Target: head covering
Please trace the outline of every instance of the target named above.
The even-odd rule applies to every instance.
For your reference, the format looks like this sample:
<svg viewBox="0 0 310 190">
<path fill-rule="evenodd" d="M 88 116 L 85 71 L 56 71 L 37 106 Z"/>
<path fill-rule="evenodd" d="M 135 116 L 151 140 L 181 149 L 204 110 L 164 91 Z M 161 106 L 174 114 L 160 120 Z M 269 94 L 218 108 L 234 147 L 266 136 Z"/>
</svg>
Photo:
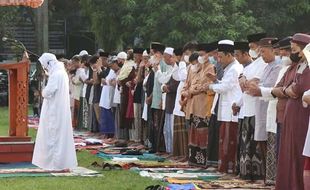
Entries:
<svg viewBox="0 0 310 190">
<path fill-rule="evenodd" d="M 234 51 L 234 42 L 230 40 L 222 40 L 218 42 L 218 51 L 221 52 L 228 52 L 233 53 Z"/>
<path fill-rule="evenodd" d="M 266 38 L 262 38 L 259 42 L 258 44 L 262 47 L 274 47 L 272 45 L 272 41 L 275 40 L 276 40 L 276 38 L 268 37 Z"/>
<path fill-rule="evenodd" d="M 291 42 L 296 43 L 300 45 L 306 46 L 306 45 L 310 43 L 310 35 L 301 33 L 296 33 L 293 37 L 293 38 Z"/>
<path fill-rule="evenodd" d="M 250 49 L 249 46 L 248 42 L 234 42 L 234 48 L 235 50 L 248 51 Z"/>
<path fill-rule="evenodd" d="M 177 56 L 182 56 L 183 53 L 182 48 L 177 48 L 175 49 L 174 50 L 174 54 Z"/>
<path fill-rule="evenodd" d="M 147 50 L 144 50 L 142 54 L 143 57 L 149 56 Z"/>
<path fill-rule="evenodd" d="M 282 49 L 289 49 L 291 46 L 290 41 L 291 43 L 292 38 L 293 37 L 290 36 L 286 37 L 280 40 L 279 43 L 279 48 Z"/>
<path fill-rule="evenodd" d="M 150 48 L 146 48 L 147 54 L 150 54 Z"/>
<path fill-rule="evenodd" d="M 109 53 L 107 52 L 99 52 L 99 56 L 102 57 L 109 57 Z"/>
<path fill-rule="evenodd" d="M 133 51 L 134 54 L 142 54 L 144 50 L 144 48 L 134 48 Z"/>
<path fill-rule="evenodd" d="M 205 51 L 208 52 L 206 53 L 211 52 L 217 49 L 218 47 L 218 41 L 214 42 L 208 43 L 201 43 L 197 45 L 197 50 L 200 51 Z"/>
<path fill-rule="evenodd" d="M 279 48 L 279 42 L 280 40 L 276 38 L 277 39 L 272 40 L 272 42 L 271 43 L 273 48 Z"/>
<path fill-rule="evenodd" d="M 127 54 L 124 52 L 119 52 L 117 55 L 118 60 L 119 59 L 123 59 L 126 60 L 127 58 Z"/>
<path fill-rule="evenodd" d="M 108 60 L 108 65 L 112 65 L 113 63 L 117 63 L 117 56 L 110 56 Z"/>
<path fill-rule="evenodd" d="M 39 60 L 41 64 L 44 69 L 48 70 L 49 74 L 53 73 L 52 72 L 58 64 L 56 63 L 60 63 L 59 62 L 54 54 L 48 53 L 43 53 L 39 59 L 37 60 Z M 64 67 L 63 64 L 62 66 Z"/>
<path fill-rule="evenodd" d="M 189 58 L 189 62 L 194 62 L 192 61 L 198 60 L 199 54 L 196 52 L 195 52 L 191 54 Z"/>
<path fill-rule="evenodd" d="M 161 52 L 164 52 L 165 48 L 166 47 L 162 44 L 157 42 L 152 42 L 151 45 L 151 49 Z"/>
<path fill-rule="evenodd" d="M 103 49 L 98 49 L 97 51 L 97 55 L 99 55 L 101 52 L 105 52 L 104 51 Z"/>
<path fill-rule="evenodd" d="M 79 54 L 79 56 L 88 55 L 88 52 L 86 50 L 82 50 Z"/>
<path fill-rule="evenodd" d="M 266 38 L 267 34 L 265 33 L 257 33 L 255 34 L 251 34 L 247 36 L 247 39 L 249 43 L 258 42 L 261 40 L 259 39 Z"/>
<path fill-rule="evenodd" d="M 174 48 L 170 47 L 166 47 L 168 48 L 165 48 L 164 53 L 168 54 L 172 56 L 174 52 Z"/>
</svg>

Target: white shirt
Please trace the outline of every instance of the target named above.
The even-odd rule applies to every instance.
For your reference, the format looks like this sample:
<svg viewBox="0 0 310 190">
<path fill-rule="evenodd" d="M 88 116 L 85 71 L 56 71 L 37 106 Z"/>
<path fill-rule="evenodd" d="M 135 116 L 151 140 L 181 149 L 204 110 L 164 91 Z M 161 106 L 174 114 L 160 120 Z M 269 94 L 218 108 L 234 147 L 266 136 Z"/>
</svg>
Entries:
<svg viewBox="0 0 310 190">
<path fill-rule="evenodd" d="M 168 82 L 169 81 L 171 77 L 173 72 L 178 69 L 178 68 L 177 64 L 174 64 L 174 66 L 168 65 L 167 64 L 166 71 L 164 72 L 161 71 L 159 66 L 158 65 L 159 69 L 156 73 L 158 77 L 158 82 L 162 84 L 164 84 Z M 166 100 L 166 93 L 163 93 L 162 91 L 162 105 L 161 109 L 164 110 L 165 110 Z M 163 89 L 163 85 L 161 86 L 161 90 Z"/>
<path fill-rule="evenodd" d="M 84 68 L 78 68 L 75 75 L 74 75 L 72 79 L 73 87 L 71 95 L 71 97 L 77 100 L 79 100 L 82 95 L 83 82 L 81 81 L 85 81 L 88 77 L 86 74 L 86 73 Z"/>
<path fill-rule="evenodd" d="M 264 70 L 267 65 L 262 58 L 263 57 L 259 57 L 259 58 L 252 62 L 249 66 L 245 67 L 243 72 L 243 76 L 245 76 L 247 80 L 255 79 L 261 79 L 262 76 L 264 72 Z M 251 117 L 255 115 L 255 106 L 258 99 L 259 98 L 255 97 L 249 95 L 244 92 L 242 96 L 242 113 L 244 117 Z"/>
<path fill-rule="evenodd" d="M 180 81 L 179 85 L 178 85 L 176 97 L 174 111 L 173 109 L 173 114 L 179 116 L 185 117 L 185 113 L 181 111 L 181 106 L 179 102 L 181 99 L 181 92 L 185 83 L 184 83 L 187 77 L 187 67 L 185 62 L 184 61 L 180 61 L 179 64 L 178 69 L 174 70 L 174 72 L 172 74 L 173 79 L 177 81 Z"/>
<path fill-rule="evenodd" d="M 233 116 L 232 108 L 232 104 L 238 100 L 239 100 L 242 94 L 242 92 L 239 83 L 239 79 L 238 79 L 240 75 L 243 71 L 243 66 L 236 60 L 235 59 L 232 63 L 227 66 L 224 70 L 224 74 L 222 80 L 218 82 L 220 83 L 210 85 L 210 89 L 219 94 L 220 94 L 219 104 L 218 109 L 218 119 L 219 121 L 230 122 L 237 122 L 238 120 L 238 116 Z"/>
<path fill-rule="evenodd" d="M 106 77 L 105 79 L 107 84 L 102 86 L 101 96 L 100 99 L 99 106 L 104 108 L 106 109 L 110 109 L 112 106 L 114 94 L 114 88 L 109 82 L 114 79 L 116 79 L 117 76 L 114 70 L 112 69 L 110 69 L 109 73 Z"/>
<path fill-rule="evenodd" d="M 84 83 L 82 91 L 82 97 L 85 98 L 86 94 L 87 84 Z M 89 69 L 85 69 L 85 72 L 86 76 L 89 76 Z M 87 80 L 86 78 L 84 81 Z"/>
</svg>

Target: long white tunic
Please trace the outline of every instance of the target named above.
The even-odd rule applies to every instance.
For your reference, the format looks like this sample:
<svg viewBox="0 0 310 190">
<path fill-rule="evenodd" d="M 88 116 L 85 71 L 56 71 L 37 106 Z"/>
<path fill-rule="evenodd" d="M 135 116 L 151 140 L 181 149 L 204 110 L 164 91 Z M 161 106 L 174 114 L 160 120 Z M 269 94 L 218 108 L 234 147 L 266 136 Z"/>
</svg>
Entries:
<svg viewBox="0 0 310 190">
<path fill-rule="evenodd" d="M 262 58 L 263 57 L 259 57 L 259 58 L 252 62 L 249 66 L 245 67 L 243 74 L 243 76 L 245 76 L 247 80 L 258 79 L 260 80 L 264 73 L 264 70 L 267 65 Z M 256 103 L 258 100 L 258 98 L 247 94 L 245 91 L 242 96 L 242 102 L 243 100 L 242 107 L 242 113 L 244 117 L 251 117 L 255 115 L 255 107 Z"/>
<path fill-rule="evenodd" d="M 182 111 L 181 110 L 181 106 L 179 102 L 181 99 L 181 92 L 183 88 L 185 80 L 186 80 L 187 76 L 187 67 L 185 62 L 183 61 L 182 60 L 179 64 L 178 69 L 175 70 L 172 75 L 173 79 L 177 81 L 180 81 L 179 86 L 178 84 L 177 92 L 176 96 L 175 105 L 173 112 L 174 115 L 179 116 L 185 117 L 185 113 Z"/>
<path fill-rule="evenodd" d="M 114 88 L 109 82 L 114 79 L 116 79 L 117 76 L 114 70 L 110 69 L 109 73 L 105 79 L 107 84 L 102 86 L 101 96 L 99 104 L 99 106 L 104 108 L 107 109 L 111 109 L 113 101 L 114 95 Z"/>
<path fill-rule="evenodd" d="M 68 76 L 62 63 L 58 62 L 49 69 L 49 80 L 42 92 L 43 99 L 44 97 L 38 131 L 36 139 L 32 163 L 41 168 L 48 170 L 74 169 L 77 165 L 77 161 L 73 137 L 73 132 L 71 120 L 69 89 L 69 81 Z"/>
<path fill-rule="evenodd" d="M 243 71 L 243 67 L 236 59 L 235 61 L 228 65 L 224 70 L 224 74 L 222 80 L 218 82 L 220 83 L 210 85 L 210 89 L 219 94 L 220 94 L 219 104 L 218 111 L 218 119 L 219 121 L 228 122 L 237 122 L 238 120 L 238 116 L 234 116 L 232 110 L 232 104 L 238 100 L 239 100 L 242 95 L 242 92 L 240 87 L 238 78 Z"/>
</svg>

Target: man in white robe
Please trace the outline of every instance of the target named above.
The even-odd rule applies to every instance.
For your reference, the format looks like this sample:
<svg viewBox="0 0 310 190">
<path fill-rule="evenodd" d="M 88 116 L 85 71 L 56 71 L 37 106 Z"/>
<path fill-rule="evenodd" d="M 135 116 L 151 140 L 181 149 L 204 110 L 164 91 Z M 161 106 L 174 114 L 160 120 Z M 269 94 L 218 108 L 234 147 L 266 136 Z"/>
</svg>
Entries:
<svg viewBox="0 0 310 190">
<path fill-rule="evenodd" d="M 63 64 L 57 60 L 55 55 L 48 53 L 44 53 L 39 59 L 40 62 L 43 68 L 48 71 L 49 80 L 46 86 L 42 92 L 43 99 L 44 97 L 38 131 L 36 139 L 32 163 L 37 166 L 46 170 L 57 170 L 72 169 L 77 167 L 77 161 L 73 137 L 73 132 L 71 120 L 69 89 L 69 80 Z"/>
</svg>

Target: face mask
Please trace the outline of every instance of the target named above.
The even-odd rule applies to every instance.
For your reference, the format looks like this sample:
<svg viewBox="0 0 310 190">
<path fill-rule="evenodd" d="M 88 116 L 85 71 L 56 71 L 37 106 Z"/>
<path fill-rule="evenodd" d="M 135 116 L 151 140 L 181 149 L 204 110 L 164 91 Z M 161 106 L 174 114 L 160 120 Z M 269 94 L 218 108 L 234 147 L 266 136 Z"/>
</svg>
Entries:
<svg viewBox="0 0 310 190">
<path fill-rule="evenodd" d="M 291 60 L 288 56 L 284 56 L 280 59 L 282 60 L 282 64 L 285 66 L 287 66 L 291 65 L 292 61 Z"/>
<path fill-rule="evenodd" d="M 209 56 L 208 59 L 211 64 L 216 64 L 216 62 L 217 62 L 213 56 Z"/>
<path fill-rule="evenodd" d="M 203 56 L 199 56 L 198 58 L 198 62 L 201 64 L 204 64 L 205 62 L 205 60 Z"/>
<path fill-rule="evenodd" d="M 119 62 L 117 64 L 119 68 L 120 66 L 120 69 L 123 65 L 123 64 Z"/>
<path fill-rule="evenodd" d="M 187 63 L 189 63 L 189 56 L 187 55 L 184 56 L 184 61 Z"/>
<path fill-rule="evenodd" d="M 249 52 L 249 56 L 250 54 L 251 58 L 256 59 L 258 57 L 258 53 L 254 50 L 250 49 Z"/>
<path fill-rule="evenodd" d="M 191 71 L 196 72 L 197 72 L 199 68 L 197 64 L 193 65 L 190 66 Z"/>
<path fill-rule="evenodd" d="M 293 62 L 298 63 L 300 61 L 301 57 L 299 57 L 299 52 L 295 53 L 291 53 L 290 58 L 292 61 Z"/>
</svg>

